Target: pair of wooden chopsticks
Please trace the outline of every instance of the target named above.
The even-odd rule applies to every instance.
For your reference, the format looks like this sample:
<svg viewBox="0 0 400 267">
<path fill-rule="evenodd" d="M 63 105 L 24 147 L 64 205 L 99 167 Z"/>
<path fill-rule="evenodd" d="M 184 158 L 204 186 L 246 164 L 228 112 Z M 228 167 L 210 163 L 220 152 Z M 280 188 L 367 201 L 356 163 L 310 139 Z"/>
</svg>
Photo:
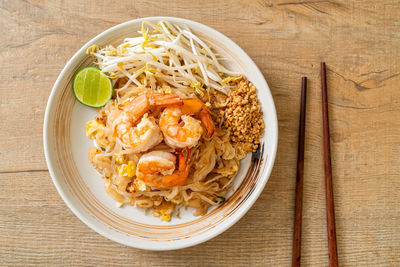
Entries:
<svg viewBox="0 0 400 267">
<path fill-rule="evenodd" d="M 324 61 L 321 65 L 321 79 L 322 101 L 323 127 L 324 164 L 325 168 L 325 187 L 326 199 L 327 221 L 328 239 L 329 261 L 329 266 L 334 267 L 338 266 L 337 246 L 336 237 L 333 190 L 332 183 L 332 171 L 331 164 L 330 141 L 328 109 L 326 75 L 326 67 Z M 296 179 L 295 215 L 294 224 L 292 255 L 292 266 L 300 266 L 301 254 L 301 240 L 302 218 L 303 186 L 304 154 L 305 130 L 306 97 L 307 91 L 307 78 L 303 76 L 302 80 L 301 99 L 300 118 L 298 144 L 297 172 Z"/>
</svg>

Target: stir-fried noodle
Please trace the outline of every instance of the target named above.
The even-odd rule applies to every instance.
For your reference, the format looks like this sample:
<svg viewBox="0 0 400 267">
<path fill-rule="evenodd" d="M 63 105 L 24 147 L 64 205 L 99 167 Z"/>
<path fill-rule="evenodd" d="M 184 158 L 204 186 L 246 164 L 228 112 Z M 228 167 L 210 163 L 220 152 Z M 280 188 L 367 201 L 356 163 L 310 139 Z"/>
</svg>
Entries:
<svg viewBox="0 0 400 267">
<path fill-rule="evenodd" d="M 235 81 L 241 79 L 241 75 L 224 67 L 218 54 L 187 27 L 183 25 L 174 25 L 166 21 L 161 21 L 157 24 L 144 21 L 139 37 L 127 38 L 117 48 L 110 45 L 100 49 L 97 45 L 89 47 L 88 52 L 95 57 L 95 64 L 114 81 L 114 98 L 104 107 L 99 110 L 96 118 L 88 122 L 86 128 L 87 136 L 95 141 L 95 146 L 89 150 L 89 160 L 103 178 L 106 192 L 120 205 L 131 204 L 144 209 L 149 209 L 153 215 L 169 221 L 174 210 L 178 214 L 180 206 L 188 206 L 196 208 L 195 215 L 204 215 L 210 206 L 222 203 L 239 168 L 240 160 L 249 151 L 231 140 L 230 133 L 224 126 L 223 110 L 229 101 L 229 95 L 236 85 Z"/>
</svg>

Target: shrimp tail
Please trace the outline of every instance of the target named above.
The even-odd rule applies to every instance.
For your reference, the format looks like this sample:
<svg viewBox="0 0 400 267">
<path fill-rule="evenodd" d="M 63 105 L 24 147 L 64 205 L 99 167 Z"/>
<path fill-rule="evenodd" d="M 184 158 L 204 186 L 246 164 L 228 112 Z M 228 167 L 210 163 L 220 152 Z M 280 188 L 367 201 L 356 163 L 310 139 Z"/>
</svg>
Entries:
<svg viewBox="0 0 400 267">
<path fill-rule="evenodd" d="M 177 105 L 179 106 L 183 105 L 183 100 L 177 95 L 171 94 L 153 93 L 148 95 L 148 100 L 150 105 L 155 106 L 165 107 L 173 105 Z"/>
<path fill-rule="evenodd" d="M 178 170 L 173 173 L 174 174 L 168 175 L 163 177 L 161 182 L 164 187 L 171 187 L 179 185 L 185 183 L 189 174 L 189 163 L 188 165 L 190 158 L 190 149 L 186 148 L 187 153 L 187 157 L 186 160 L 184 156 L 181 152 L 177 152 L 178 156 L 178 161 L 179 167 L 178 165 Z"/>
<path fill-rule="evenodd" d="M 213 121 L 210 112 L 209 113 L 208 109 L 204 109 L 202 108 L 199 114 L 199 116 L 207 132 L 207 136 L 210 138 L 213 136 L 215 129 Z"/>
<path fill-rule="evenodd" d="M 188 175 L 189 171 L 190 151 L 191 152 L 189 147 L 186 147 L 186 160 L 185 158 L 181 152 L 177 152 L 179 156 L 179 171 L 180 171 L 186 174 L 186 176 Z"/>
<path fill-rule="evenodd" d="M 210 110 L 207 107 L 201 100 L 197 99 L 184 99 L 183 102 L 184 104 L 181 109 L 184 114 L 189 115 L 194 115 L 198 114 L 203 124 L 203 125 L 207 132 L 207 135 L 210 139 L 213 135 L 215 129 Z"/>
</svg>

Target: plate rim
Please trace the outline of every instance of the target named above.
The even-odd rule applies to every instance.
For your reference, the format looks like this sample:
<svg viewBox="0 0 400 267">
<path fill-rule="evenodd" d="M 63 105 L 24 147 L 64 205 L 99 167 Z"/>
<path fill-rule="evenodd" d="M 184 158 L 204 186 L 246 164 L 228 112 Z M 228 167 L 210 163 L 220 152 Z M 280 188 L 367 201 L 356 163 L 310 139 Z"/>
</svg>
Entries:
<svg viewBox="0 0 400 267">
<path fill-rule="evenodd" d="M 278 123 L 275 104 L 270 88 L 264 76 L 256 64 L 242 48 L 227 36 L 211 27 L 195 21 L 178 17 L 160 16 L 153 16 L 134 19 L 113 26 L 95 36 L 74 53 L 65 65 L 59 74 L 52 88 L 47 102 L 46 107 L 43 125 L 43 140 L 45 159 L 53 182 L 59 194 L 69 209 L 83 222 L 90 228 L 101 235 L 113 241 L 124 245 L 141 249 L 158 251 L 173 250 L 194 246 L 207 241 L 221 234 L 239 221 L 248 211 L 252 207 L 263 191 L 270 177 L 275 162 L 278 144 Z M 166 20 L 184 24 L 189 24 L 204 28 L 224 39 L 241 52 L 246 58 L 246 60 L 251 62 L 254 68 L 262 78 L 263 86 L 265 86 L 267 96 L 272 100 L 272 104 L 269 108 L 269 113 L 273 113 L 273 122 L 272 127 L 275 134 L 271 143 L 273 146 L 269 158 L 271 167 L 266 169 L 265 173 L 261 174 L 260 184 L 255 189 L 247 200 L 247 204 L 238 215 L 227 221 L 219 228 L 214 228 L 215 230 L 210 233 L 200 235 L 198 239 L 187 242 L 180 242 L 172 241 L 168 247 L 162 247 L 133 244 L 127 240 L 122 240 L 110 234 L 86 219 L 87 214 L 79 210 L 70 202 L 57 178 L 53 160 L 51 156 L 48 139 L 51 130 L 49 123 L 51 109 L 55 104 L 56 90 L 60 85 L 69 68 L 76 63 L 75 61 L 86 48 L 97 40 L 122 27 L 144 21 L 146 20 Z M 183 241 L 191 240 L 189 238 Z"/>
</svg>

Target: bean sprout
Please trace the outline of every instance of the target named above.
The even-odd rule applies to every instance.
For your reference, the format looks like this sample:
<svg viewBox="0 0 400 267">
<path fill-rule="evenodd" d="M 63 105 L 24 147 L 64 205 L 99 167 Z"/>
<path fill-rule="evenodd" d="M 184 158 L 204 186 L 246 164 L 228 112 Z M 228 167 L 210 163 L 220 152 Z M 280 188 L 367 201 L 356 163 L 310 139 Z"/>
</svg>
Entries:
<svg viewBox="0 0 400 267">
<path fill-rule="evenodd" d="M 160 21 L 156 25 L 145 20 L 139 33 L 143 36 L 124 39 L 123 43 L 115 47 L 110 45 L 100 49 L 95 45 L 88 48 L 88 52 L 96 58 L 96 65 L 112 79 L 116 80 L 123 77 L 128 78 L 124 85 L 120 84 L 120 88 L 117 92 L 125 89 L 133 84 L 139 87 L 144 87 L 149 86 L 154 89 L 156 81 L 178 88 L 189 88 L 195 94 L 202 96 L 212 88 L 226 94 L 231 91 L 231 87 L 226 81 L 233 80 L 241 75 L 239 73 L 229 70 L 222 65 L 218 60 L 224 60 L 218 54 L 214 53 L 211 47 L 209 46 L 197 36 L 185 25 L 179 26 L 166 21 Z"/>
</svg>

